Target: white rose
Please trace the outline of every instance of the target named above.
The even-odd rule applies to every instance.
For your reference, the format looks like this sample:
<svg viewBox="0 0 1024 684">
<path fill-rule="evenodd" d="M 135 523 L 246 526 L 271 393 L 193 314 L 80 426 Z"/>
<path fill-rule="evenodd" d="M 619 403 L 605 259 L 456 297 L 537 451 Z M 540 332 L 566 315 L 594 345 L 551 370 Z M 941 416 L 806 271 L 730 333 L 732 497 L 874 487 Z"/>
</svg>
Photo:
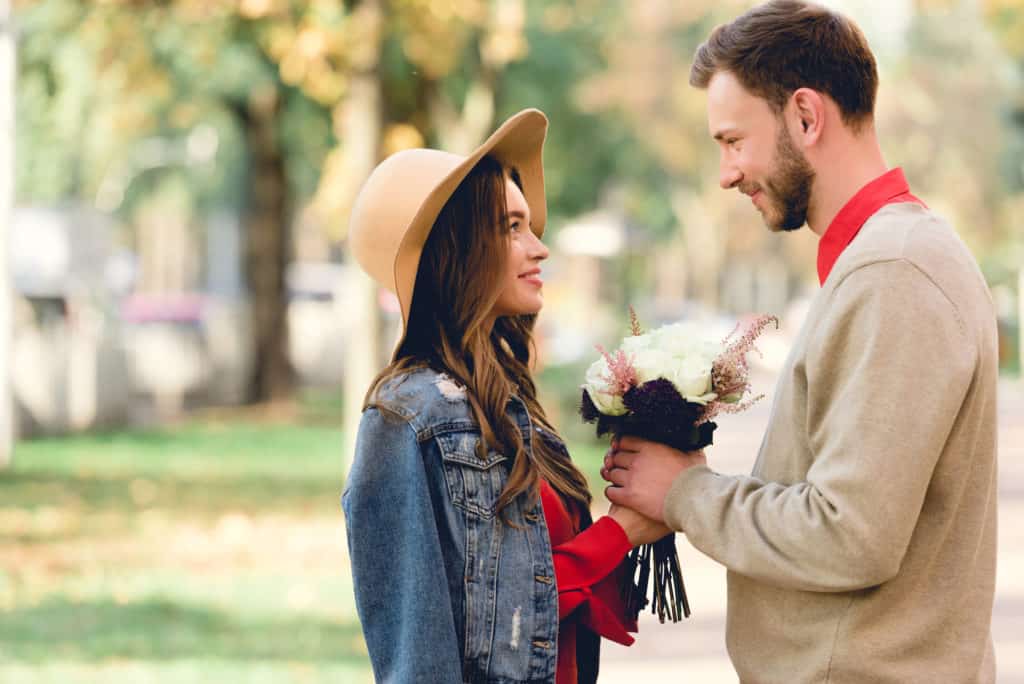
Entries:
<svg viewBox="0 0 1024 684">
<path fill-rule="evenodd" d="M 633 364 L 637 374 L 637 383 L 642 384 L 660 378 L 671 380 L 670 376 L 675 365 L 672 355 L 658 348 L 651 347 L 638 350 L 632 354 L 633 358 Z"/>
<path fill-rule="evenodd" d="M 611 392 L 607 379 L 610 375 L 609 368 L 603 355 L 586 370 L 584 388 L 597 409 L 602 413 L 608 415 L 622 415 L 627 412 L 621 398 Z"/>
<path fill-rule="evenodd" d="M 627 337 L 622 341 L 621 350 L 625 352 L 627 356 L 636 353 L 636 352 L 650 347 L 652 343 L 652 338 L 650 334 L 644 334 L 640 335 Z"/>
<path fill-rule="evenodd" d="M 677 359 L 674 370 L 670 378 L 679 393 L 688 401 L 704 405 L 718 396 L 711 391 L 711 384 L 712 362 L 698 354 L 682 359 Z"/>
<path fill-rule="evenodd" d="M 714 359 L 721 351 L 721 341 L 710 337 L 706 331 L 691 323 L 676 323 L 661 327 L 652 333 L 653 345 L 677 357 L 684 357 L 697 356 Z"/>
</svg>

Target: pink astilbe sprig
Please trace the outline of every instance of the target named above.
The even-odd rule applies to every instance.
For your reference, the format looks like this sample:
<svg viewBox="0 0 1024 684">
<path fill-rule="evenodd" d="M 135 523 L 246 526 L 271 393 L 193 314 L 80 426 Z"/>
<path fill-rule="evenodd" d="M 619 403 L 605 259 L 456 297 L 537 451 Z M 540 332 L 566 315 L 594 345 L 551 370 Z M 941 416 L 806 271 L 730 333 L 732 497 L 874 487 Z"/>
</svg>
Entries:
<svg viewBox="0 0 1024 684">
<path fill-rule="evenodd" d="M 639 336 L 643 334 L 643 331 L 639 323 L 639 320 L 635 310 L 631 305 L 629 308 L 630 317 L 631 331 L 632 336 Z"/>
<path fill-rule="evenodd" d="M 777 329 L 779 322 L 776 316 L 761 315 L 748 324 L 743 334 L 737 338 L 733 339 L 740 327 L 740 323 L 722 342 L 728 345 L 721 355 L 714 361 L 712 369 L 712 388 L 719 398 L 709 404 L 700 421 L 707 422 L 722 413 L 730 414 L 742 412 L 764 397 L 764 394 L 745 400 L 731 403 L 722 400 L 727 397 L 735 397 L 742 398 L 749 388 L 749 367 L 746 355 L 752 351 L 760 352 L 754 345 L 767 326 L 773 323 Z"/>
<path fill-rule="evenodd" d="M 619 348 L 614 354 L 608 353 L 602 345 L 596 345 L 596 349 L 604 358 L 609 370 L 608 374 L 600 378 L 607 383 L 609 393 L 620 397 L 638 384 L 637 373 L 632 358 Z"/>
</svg>

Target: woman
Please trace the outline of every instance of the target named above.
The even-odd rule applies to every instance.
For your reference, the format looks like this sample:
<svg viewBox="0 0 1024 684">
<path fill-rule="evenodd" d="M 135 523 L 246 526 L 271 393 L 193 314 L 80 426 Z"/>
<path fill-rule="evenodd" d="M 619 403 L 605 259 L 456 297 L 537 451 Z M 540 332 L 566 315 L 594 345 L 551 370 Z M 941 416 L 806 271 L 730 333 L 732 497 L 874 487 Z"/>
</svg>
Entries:
<svg viewBox="0 0 1024 684">
<path fill-rule="evenodd" d="M 635 626 L 623 613 L 614 571 L 632 546 L 661 538 L 667 529 L 627 509 L 616 509 L 590 526 L 588 486 L 538 402 L 529 366 L 532 326 L 543 303 L 540 264 L 549 254 L 540 240 L 546 216 L 541 155 L 548 120 L 537 110 L 527 110 L 513 117 L 468 158 L 426 149 L 404 151 L 387 159 L 371 175 L 356 201 L 350 225 L 350 244 L 359 263 L 377 282 L 396 293 L 401 307 L 404 332 L 389 366 L 376 378 L 367 395 L 352 468 L 343 497 L 357 605 L 376 679 L 385 682 L 595 682 L 600 634 L 628 645 Z"/>
</svg>

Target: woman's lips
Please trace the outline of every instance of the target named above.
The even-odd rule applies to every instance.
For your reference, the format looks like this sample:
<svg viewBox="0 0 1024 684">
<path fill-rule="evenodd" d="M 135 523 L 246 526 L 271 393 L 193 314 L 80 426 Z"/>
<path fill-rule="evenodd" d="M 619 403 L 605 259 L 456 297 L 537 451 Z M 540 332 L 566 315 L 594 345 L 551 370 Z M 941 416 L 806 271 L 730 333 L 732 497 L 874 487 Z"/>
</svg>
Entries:
<svg viewBox="0 0 1024 684">
<path fill-rule="evenodd" d="M 537 287 L 543 287 L 543 281 L 540 275 L 540 269 L 532 271 L 520 275 L 519 278 Z"/>
</svg>

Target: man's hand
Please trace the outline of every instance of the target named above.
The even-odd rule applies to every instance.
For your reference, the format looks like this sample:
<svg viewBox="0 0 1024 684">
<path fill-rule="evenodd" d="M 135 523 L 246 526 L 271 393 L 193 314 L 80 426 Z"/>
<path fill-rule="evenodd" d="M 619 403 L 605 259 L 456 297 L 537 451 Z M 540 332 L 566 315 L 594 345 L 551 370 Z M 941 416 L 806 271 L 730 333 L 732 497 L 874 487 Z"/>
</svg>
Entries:
<svg viewBox="0 0 1024 684">
<path fill-rule="evenodd" d="M 660 443 L 653 442 L 634 437 L 625 437 L 612 443 L 612 447 L 606 455 L 601 474 L 603 478 L 612 484 L 605 491 L 606 497 L 614 504 L 630 508 L 655 521 L 664 522 L 663 511 L 665 498 L 675 478 L 683 471 L 694 466 L 707 464 L 703 450 L 692 452 L 682 452 Z"/>
<path fill-rule="evenodd" d="M 634 510 L 613 504 L 607 515 L 620 524 L 629 539 L 630 544 L 634 547 L 655 542 L 673 532 L 661 522 L 655 521 L 641 514 Z"/>
</svg>

